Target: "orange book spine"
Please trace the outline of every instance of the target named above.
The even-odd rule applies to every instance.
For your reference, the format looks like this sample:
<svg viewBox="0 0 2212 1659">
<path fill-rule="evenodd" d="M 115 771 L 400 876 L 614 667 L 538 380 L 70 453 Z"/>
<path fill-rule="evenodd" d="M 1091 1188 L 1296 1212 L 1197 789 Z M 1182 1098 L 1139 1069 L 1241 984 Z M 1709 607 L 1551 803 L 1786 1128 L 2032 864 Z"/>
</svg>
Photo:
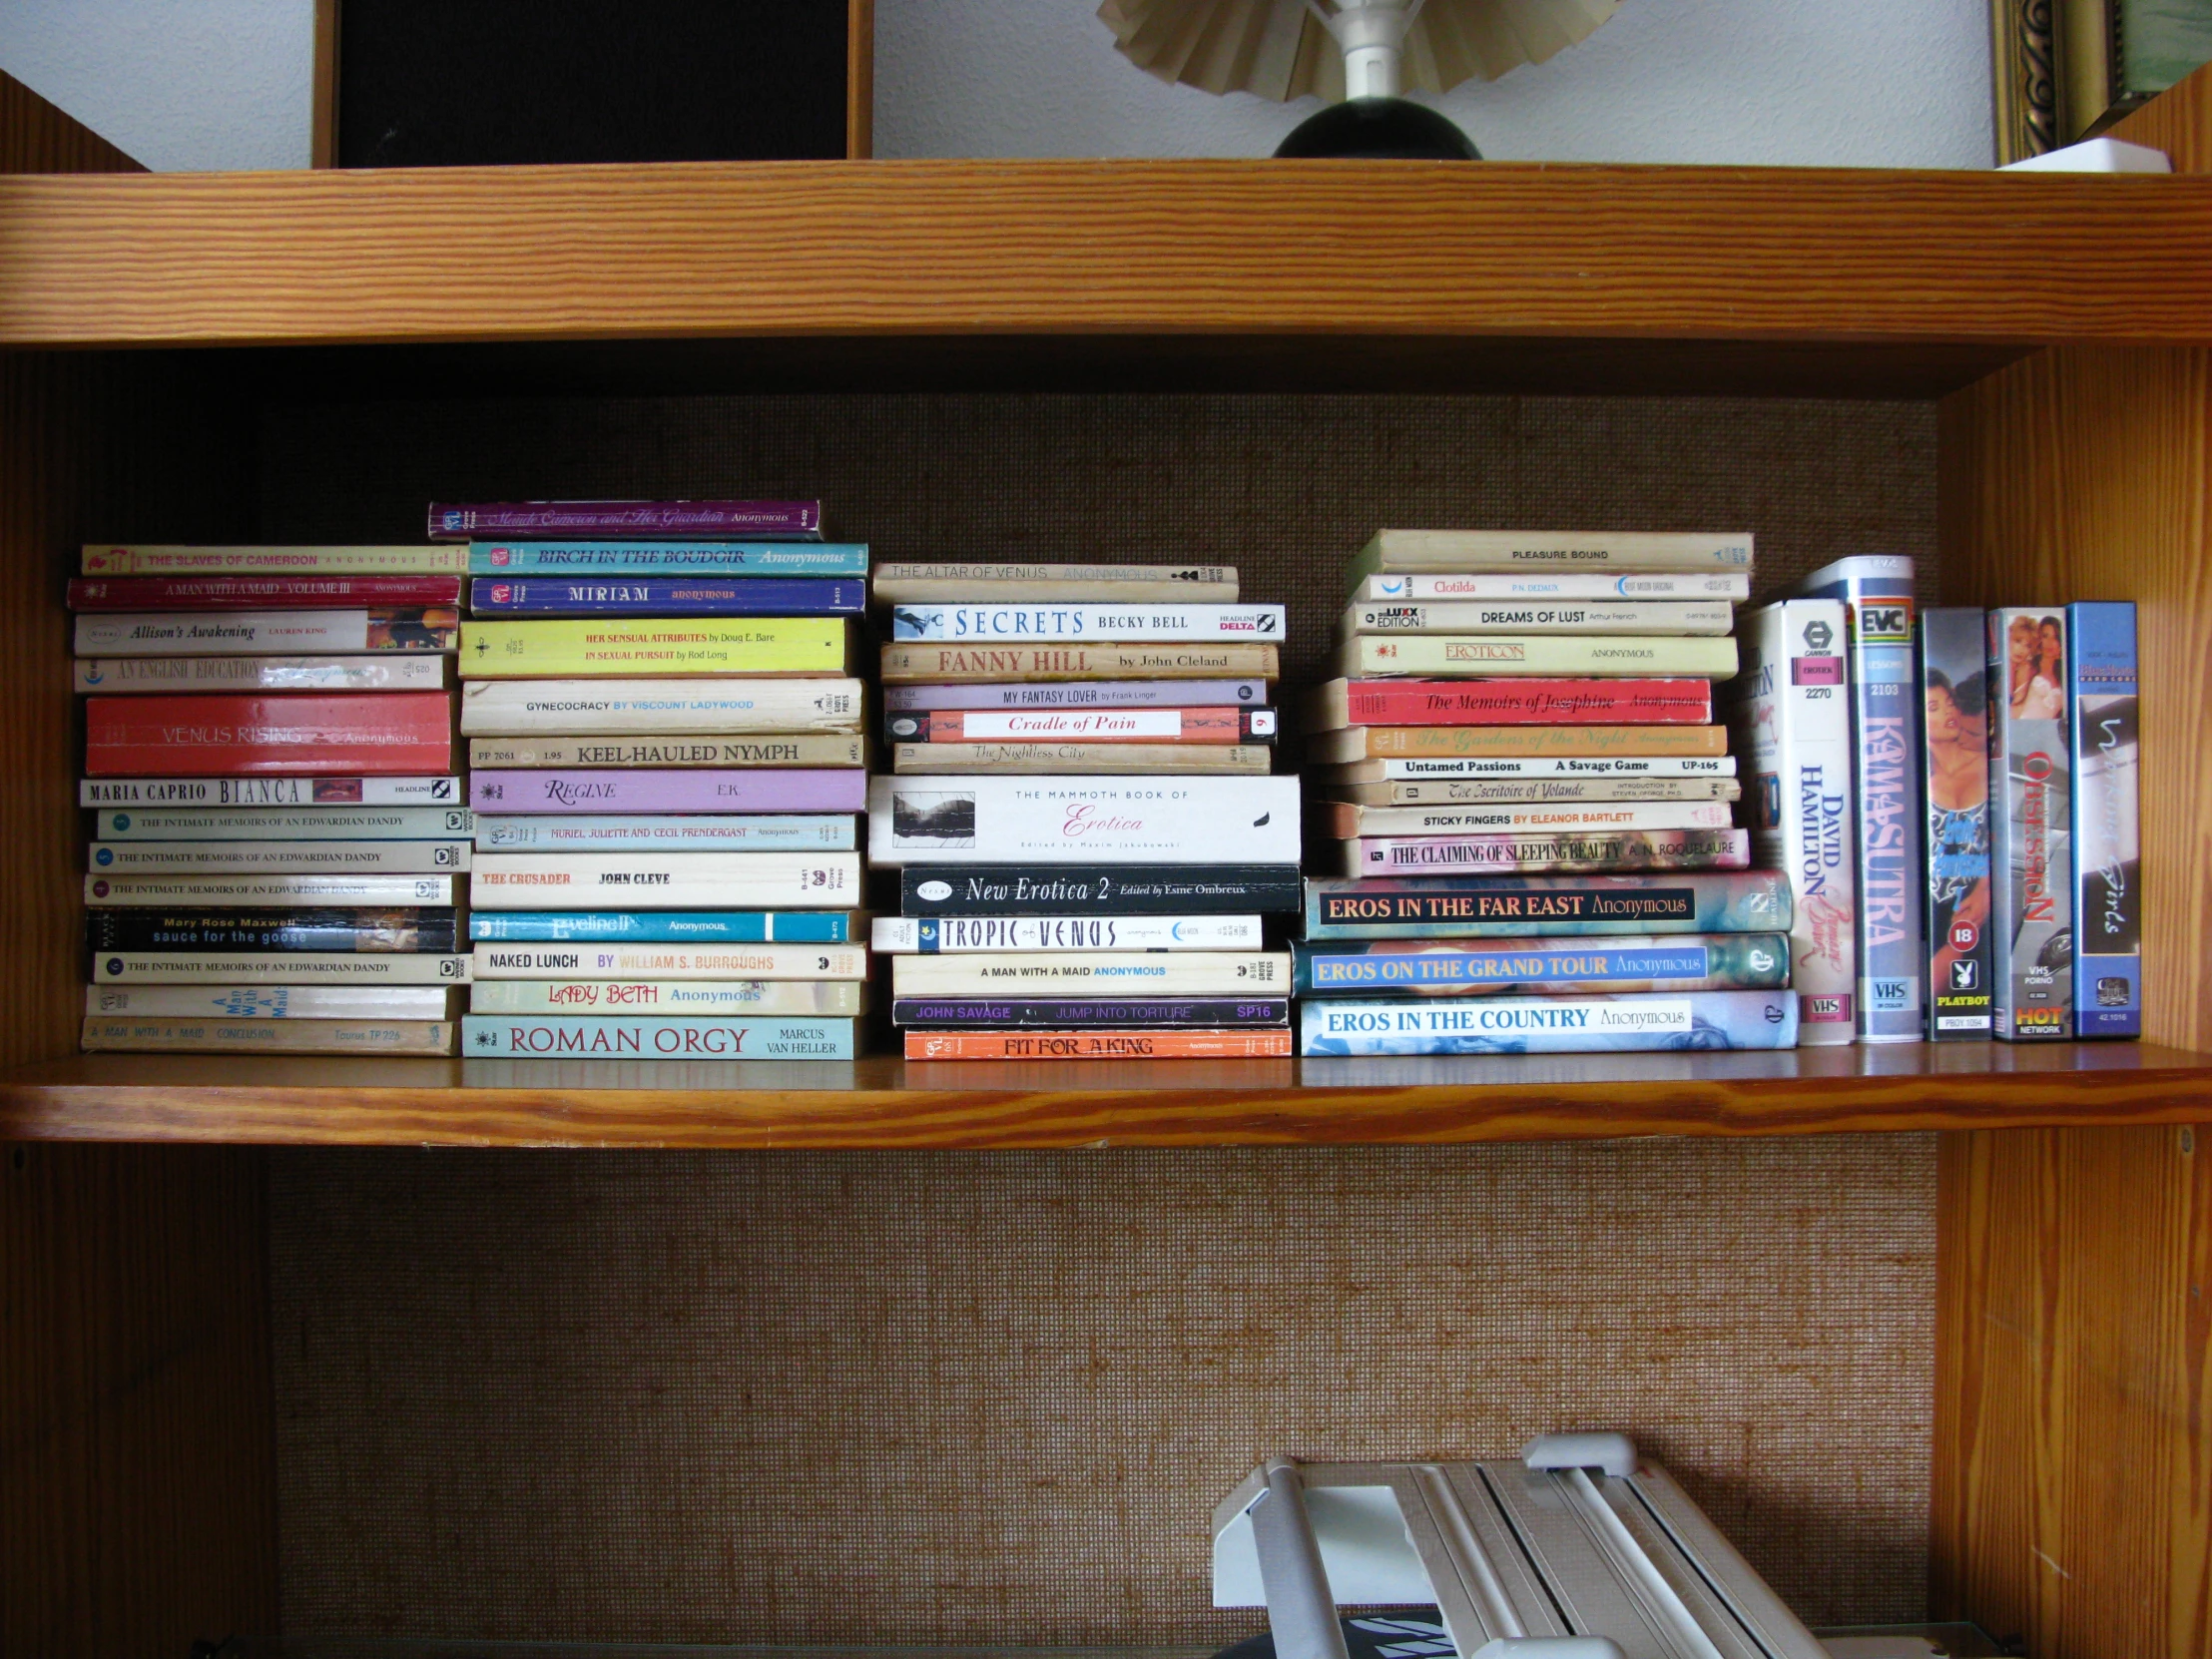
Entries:
<svg viewBox="0 0 2212 1659">
<path fill-rule="evenodd" d="M 1156 1059 L 1199 1058 L 1286 1058 L 1294 1053 L 1293 1034 L 1287 1027 L 1266 1030 L 940 1031 L 908 1030 L 904 1035 L 904 1057 L 909 1060 Z"/>
</svg>

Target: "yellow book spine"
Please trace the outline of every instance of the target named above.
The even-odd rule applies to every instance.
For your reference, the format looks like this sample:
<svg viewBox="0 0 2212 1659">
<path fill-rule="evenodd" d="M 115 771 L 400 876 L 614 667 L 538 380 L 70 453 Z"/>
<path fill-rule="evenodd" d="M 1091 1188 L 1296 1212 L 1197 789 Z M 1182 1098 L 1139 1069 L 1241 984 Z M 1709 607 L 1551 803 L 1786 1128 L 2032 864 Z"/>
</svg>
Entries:
<svg viewBox="0 0 2212 1659">
<path fill-rule="evenodd" d="M 460 671 L 463 680 L 600 676 L 738 675 L 749 676 L 839 676 L 849 671 L 850 623 L 845 618 L 700 618 L 660 619 L 597 618 L 470 621 L 462 624 Z"/>
</svg>

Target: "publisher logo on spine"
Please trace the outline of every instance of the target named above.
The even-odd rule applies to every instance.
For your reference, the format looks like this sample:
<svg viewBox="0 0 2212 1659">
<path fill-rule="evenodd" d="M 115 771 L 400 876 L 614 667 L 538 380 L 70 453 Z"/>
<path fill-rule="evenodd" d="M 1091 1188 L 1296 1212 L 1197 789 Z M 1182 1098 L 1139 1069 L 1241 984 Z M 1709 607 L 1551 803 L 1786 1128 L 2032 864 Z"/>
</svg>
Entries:
<svg viewBox="0 0 2212 1659">
<path fill-rule="evenodd" d="M 1857 607 L 1855 616 L 1859 641 L 1868 644 L 1911 644 L 1913 639 L 1913 603 L 1906 599 L 1890 599 L 1877 603 L 1863 603 Z"/>
</svg>

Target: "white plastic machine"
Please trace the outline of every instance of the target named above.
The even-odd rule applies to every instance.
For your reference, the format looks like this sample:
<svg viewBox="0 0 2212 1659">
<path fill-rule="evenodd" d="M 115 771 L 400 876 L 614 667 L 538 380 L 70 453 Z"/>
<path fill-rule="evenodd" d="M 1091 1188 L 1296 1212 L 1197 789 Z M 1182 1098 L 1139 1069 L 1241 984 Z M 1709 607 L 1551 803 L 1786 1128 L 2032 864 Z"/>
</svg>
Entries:
<svg viewBox="0 0 2212 1659">
<path fill-rule="evenodd" d="M 1219 1504 L 1214 1513 L 1213 1596 L 1216 1607 L 1266 1607 L 1278 1659 L 1348 1659 L 1337 1606 L 1435 1605 L 1461 1659 L 1827 1659 L 1829 1654 L 1664 1471 L 1641 1459 L 1624 1434 L 1541 1435 L 1514 1461 L 1323 1463 L 1273 1457 Z"/>
</svg>

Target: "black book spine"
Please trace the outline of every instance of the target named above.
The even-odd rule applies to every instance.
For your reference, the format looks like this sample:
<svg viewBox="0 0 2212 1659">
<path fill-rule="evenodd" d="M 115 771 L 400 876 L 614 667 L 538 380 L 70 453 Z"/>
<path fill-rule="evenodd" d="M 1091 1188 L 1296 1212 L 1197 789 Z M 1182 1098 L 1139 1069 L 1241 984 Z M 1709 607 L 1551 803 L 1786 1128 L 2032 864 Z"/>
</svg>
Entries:
<svg viewBox="0 0 2212 1659">
<path fill-rule="evenodd" d="M 896 998 L 892 1005 L 893 1025 L 921 1029 L 1108 1029 L 1241 1028 L 1288 1025 L 1290 1002 L 1279 998 L 1038 999 L 978 997 Z"/>
<path fill-rule="evenodd" d="M 91 951 L 207 950 L 450 952 L 459 949 L 455 911 L 451 908 L 167 911 L 124 909 L 89 909 L 86 918 L 86 938 Z"/>
<path fill-rule="evenodd" d="M 1297 912 L 1304 904 L 1297 865 L 1108 865 L 912 864 L 901 870 L 901 903 L 904 916 L 975 915 L 1245 914 Z"/>
</svg>

